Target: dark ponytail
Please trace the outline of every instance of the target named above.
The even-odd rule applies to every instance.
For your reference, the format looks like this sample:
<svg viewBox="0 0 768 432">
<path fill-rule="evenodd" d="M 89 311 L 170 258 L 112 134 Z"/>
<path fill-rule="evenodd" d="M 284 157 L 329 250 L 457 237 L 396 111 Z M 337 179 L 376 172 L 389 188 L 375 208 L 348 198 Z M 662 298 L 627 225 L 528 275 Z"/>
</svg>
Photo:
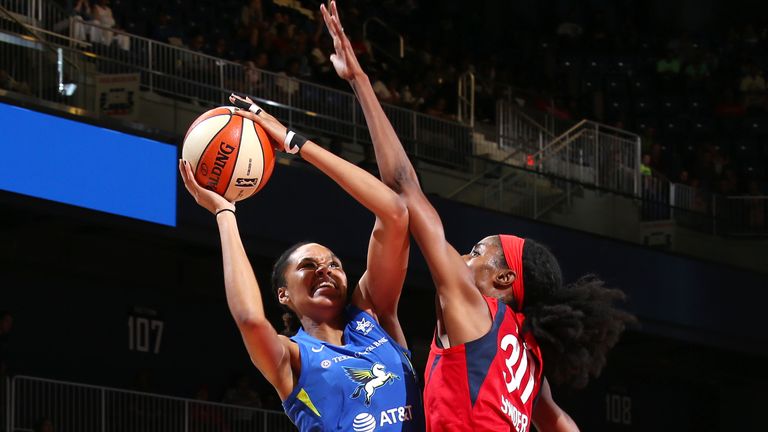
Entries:
<svg viewBox="0 0 768 432">
<path fill-rule="evenodd" d="M 625 295 L 621 290 L 605 287 L 603 281 L 594 275 L 585 275 L 572 284 L 563 285 L 560 267 L 556 259 L 545 246 L 526 238 L 522 254 L 525 297 L 523 312 L 525 316 L 524 331 L 532 332 L 541 349 L 544 363 L 544 374 L 554 383 L 579 388 L 584 387 L 591 377 L 598 377 L 605 364 L 607 352 L 615 345 L 627 325 L 637 322 L 634 316 L 615 307 L 615 303 L 625 301 Z"/>
<path fill-rule="evenodd" d="M 278 288 L 286 286 L 285 271 L 290 257 L 297 249 L 312 242 L 305 241 L 294 244 L 281 254 L 281 255 L 274 264 L 271 278 L 272 288 L 276 300 L 278 297 Z M 278 302 L 280 306 L 285 312 L 282 316 L 282 321 L 284 327 L 280 334 L 288 336 L 294 335 L 301 325 L 295 313 L 286 306 Z"/>
</svg>

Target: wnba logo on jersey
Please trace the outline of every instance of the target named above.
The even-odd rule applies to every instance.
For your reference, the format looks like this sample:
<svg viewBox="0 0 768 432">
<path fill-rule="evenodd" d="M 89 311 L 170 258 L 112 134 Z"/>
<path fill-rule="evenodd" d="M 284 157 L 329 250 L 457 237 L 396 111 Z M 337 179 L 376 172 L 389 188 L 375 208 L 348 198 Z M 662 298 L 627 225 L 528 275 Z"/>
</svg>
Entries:
<svg viewBox="0 0 768 432">
<path fill-rule="evenodd" d="M 504 395 L 501 395 L 501 411 L 509 416 L 515 429 L 519 432 L 525 432 L 529 424 L 529 417 L 521 411 L 530 398 L 534 389 L 535 381 L 534 375 L 535 364 L 528 362 L 528 356 L 524 345 L 514 334 L 507 334 L 501 339 L 500 348 L 504 353 L 510 353 L 504 363 L 507 369 L 502 372 L 507 391 L 510 396 L 518 394 L 523 406 L 518 407 Z M 525 388 L 521 387 L 525 380 Z M 512 401 L 516 398 L 511 397 Z"/>
</svg>

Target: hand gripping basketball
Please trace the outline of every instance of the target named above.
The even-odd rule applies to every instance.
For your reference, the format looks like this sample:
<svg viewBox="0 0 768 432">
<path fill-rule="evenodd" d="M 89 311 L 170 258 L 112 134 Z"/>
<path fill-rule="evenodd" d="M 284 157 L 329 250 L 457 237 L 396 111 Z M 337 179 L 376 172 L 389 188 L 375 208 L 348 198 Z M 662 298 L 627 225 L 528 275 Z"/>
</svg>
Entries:
<svg viewBox="0 0 768 432">
<path fill-rule="evenodd" d="M 236 107 L 248 112 L 239 114 L 256 122 L 266 130 L 271 136 L 273 146 L 276 150 L 291 154 L 298 154 L 302 146 L 307 142 L 307 138 L 293 131 L 287 129 L 275 118 L 264 111 L 249 98 L 233 94 L 230 95 L 229 99 Z"/>
<path fill-rule="evenodd" d="M 241 96 L 237 95 L 233 93 L 230 97 L 230 101 L 238 108 L 246 110 L 258 115 L 263 111 L 259 106 L 252 102 L 249 98 L 245 98 Z"/>
</svg>

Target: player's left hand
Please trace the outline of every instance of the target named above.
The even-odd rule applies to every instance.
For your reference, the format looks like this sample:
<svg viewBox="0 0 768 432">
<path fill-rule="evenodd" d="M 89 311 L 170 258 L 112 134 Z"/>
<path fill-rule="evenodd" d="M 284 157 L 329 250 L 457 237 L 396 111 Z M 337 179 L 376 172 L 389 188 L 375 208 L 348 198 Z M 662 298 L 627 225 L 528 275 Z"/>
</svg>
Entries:
<svg viewBox="0 0 768 432">
<path fill-rule="evenodd" d="M 189 162 L 179 159 L 179 170 L 184 183 L 185 187 L 199 205 L 200 205 L 210 212 L 215 214 L 222 210 L 230 210 L 235 211 L 235 204 L 227 200 L 220 195 L 199 185 L 195 179 Z"/>
<path fill-rule="evenodd" d="M 331 1 L 330 6 L 330 10 L 321 4 L 320 9 L 324 19 L 327 28 L 333 40 L 335 52 L 329 57 L 339 77 L 348 81 L 352 81 L 365 75 L 357 59 L 351 44 L 342 27 L 335 1 Z"/>
</svg>

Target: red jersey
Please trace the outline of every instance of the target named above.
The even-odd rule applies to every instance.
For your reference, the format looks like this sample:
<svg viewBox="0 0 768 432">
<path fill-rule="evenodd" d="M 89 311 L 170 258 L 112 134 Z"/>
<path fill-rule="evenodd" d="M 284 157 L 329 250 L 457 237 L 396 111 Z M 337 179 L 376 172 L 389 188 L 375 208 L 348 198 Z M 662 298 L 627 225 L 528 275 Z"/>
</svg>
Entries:
<svg viewBox="0 0 768 432">
<path fill-rule="evenodd" d="M 531 427 L 531 417 L 533 406 L 541 385 L 543 364 L 539 347 L 530 332 L 521 338 L 523 316 L 496 299 L 484 297 L 494 318 L 491 330 L 479 339 L 460 345 L 448 348 L 439 348 L 433 340 L 425 374 L 424 406 L 428 431 L 438 432 L 475 431 L 505 431 L 528 432 Z"/>
</svg>

